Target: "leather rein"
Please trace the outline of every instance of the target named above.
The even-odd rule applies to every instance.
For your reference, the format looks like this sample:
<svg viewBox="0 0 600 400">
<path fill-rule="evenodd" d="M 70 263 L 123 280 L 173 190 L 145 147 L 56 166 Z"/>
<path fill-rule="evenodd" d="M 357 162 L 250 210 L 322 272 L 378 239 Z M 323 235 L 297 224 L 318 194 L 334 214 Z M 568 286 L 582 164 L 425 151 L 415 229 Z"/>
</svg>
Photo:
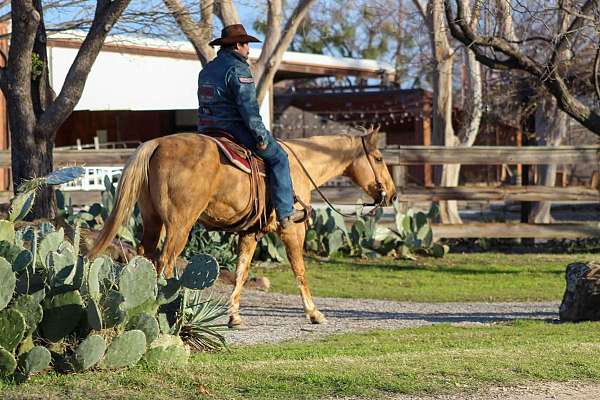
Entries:
<svg viewBox="0 0 600 400">
<path fill-rule="evenodd" d="M 373 215 L 378 209 L 383 207 L 387 194 L 384 189 L 384 187 L 378 177 L 368 151 L 364 136 L 361 136 L 361 141 L 364 152 L 373 173 L 375 179 L 376 189 L 378 191 L 380 198 L 379 202 L 356 204 L 341 204 L 339 205 L 356 206 L 358 205 L 364 208 L 366 206 L 373 206 L 373 209 L 366 213 L 362 213 L 361 216 L 368 216 Z M 344 213 L 338 210 L 327 198 L 320 189 L 299 158 L 292 148 L 282 141 L 278 140 L 279 143 L 286 147 L 298 162 L 302 170 L 309 180 L 316 191 L 326 204 L 336 213 L 344 217 L 354 217 L 356 213 Z"/>
</svg>

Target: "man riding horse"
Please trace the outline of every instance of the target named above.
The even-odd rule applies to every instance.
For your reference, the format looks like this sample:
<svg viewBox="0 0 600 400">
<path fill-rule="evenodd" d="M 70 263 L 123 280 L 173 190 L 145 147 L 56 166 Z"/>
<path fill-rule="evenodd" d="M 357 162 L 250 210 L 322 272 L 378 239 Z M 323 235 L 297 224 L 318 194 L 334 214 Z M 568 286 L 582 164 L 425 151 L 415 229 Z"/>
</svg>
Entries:
<svg viewBox="0 0 600 400">
<path fill-rule="evenodd" d="M 231 134 L 239 144 L 243 145 L 264 160 L 267 171 L 270 196 L 279 222 L 284 229 L 294 223 L 304 221 L 306 217 L 306 210 L 294 210 L 294 193 L 290 176 L 289 160 L 286 153 L 266 128 L 259 113 L 259 107 L 256 96 L 256 87 L 247 61 L 249 53 L 249 42 L 261 42 L 246 33 L 242 24 L 236 24 L 223 28 L 221 37 L 210 42 L 211 46 L 220 46 L 217 57 L 206 65 L 199 74 L 198 85 L 198 131 L 202 133 L 217 130 Z"/>
</svg>

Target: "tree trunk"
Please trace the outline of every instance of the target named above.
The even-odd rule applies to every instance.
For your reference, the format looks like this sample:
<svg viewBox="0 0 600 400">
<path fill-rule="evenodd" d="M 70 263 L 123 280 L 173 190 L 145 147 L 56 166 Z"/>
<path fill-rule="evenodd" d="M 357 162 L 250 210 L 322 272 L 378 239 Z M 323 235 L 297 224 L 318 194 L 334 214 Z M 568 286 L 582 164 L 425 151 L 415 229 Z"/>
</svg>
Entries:
<svg viewBox="0 0 600 400">
<path fill-rule="evenodd" d="M 28 131 L 29 122 L 20 127 L 20 123 L 10 122 L 11 138 L 12 176 L 14 189 L 15 193 L 20 184 L 24 181 L 35 177 L 44 176 L 53 171 L 53 156 L 54 140 L 53 135 L 43 135 L 38 132 Z M 29 215 L 30 219 L 47 218 L 52 219 L 55 215 L 55 202 L 53 189 L 50 187 L 39 190 L 35 200 L 33 209 Z"/>
<path fill-rule="evenodd" d="M 560 146 L 567 134 L 568 122 L 567 114 L 560 110 L 554 97 L 548 97 L 544 98 L 536 110 L 535 123 L 537 138 L 537 142 L 542 146 Z M 530 219 L 533 223 L 551 223 L 553 220 L 551 216 L 551 202 L 546 201 L 534 203 Z M 540 178 L 538 184 L 546 186 L 555 186 L 556 180 L 557 164 L 540 166 L 539 173 Z"/>
<path fill-rule="evenodd" d="M 443 138 L 443 144 L 448 147 L 458 146 L 467 147 L 472 146 L 478 134 L 482 113 L 482 88 L 481 69 L 473 53 L 465 49 L 465 63 L 468 72 L 467 93 L 464 110 L 464 117 L 462 127 L 456 136 L 453 128 L 452 117 L 452 79 L 453 53 L 446 35 L 446 28 L 444 24 L 443 1 L 434 1 L 432 3 L 432 25 L 434 53 L 436 62 L 434 73 L 434 137 Z M 457 200 L 449 200 L 440 202 L 440 218 L 442 223 L 457 224 L 462 223 L 459 213 Z M 445 164 L 442 169 L 440 182 L 442 186 L 455 187 L 459 185 L 461 164 Z M 464 6 L 466 18 L 470 25 L 476 25 L 479 14 L 478 4 L 475 3 L 472 17 L 468 0 L 460 0 Z"/>
</svg>

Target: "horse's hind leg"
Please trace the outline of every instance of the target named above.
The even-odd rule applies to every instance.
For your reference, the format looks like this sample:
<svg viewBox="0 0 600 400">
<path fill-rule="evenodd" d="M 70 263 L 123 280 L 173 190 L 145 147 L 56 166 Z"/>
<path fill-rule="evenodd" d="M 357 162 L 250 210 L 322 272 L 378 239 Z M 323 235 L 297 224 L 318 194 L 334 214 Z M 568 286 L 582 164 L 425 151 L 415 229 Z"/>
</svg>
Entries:
<svg viewBox="0 0 600 400">
<path fill-rule="evenodd" d="M 312 298 L 305 274 L 305 268 L 303 256 L 303 247 L 305 235 L 305 229 L 304 224 L 294 224 L 294 225 L 279 231 L 280 236 L 285 245 L 287 254 L 299 288 L 301 293 L 303 304 L 305 314 L 313 324 L 319 324 L 326 321 L 325 317 L 316 307 L 313 302 Z"/>
<path fill-rule="evenodd" d="M 238 258 L 236 272 L 236 281 L 234 289 L 230 297 L 229 306 L 229 322 L 228 326 L 231 328 L 241 325 L 242 321 L 239 314 L 240 295 L 244 285 L 248 277 L 248 272 L 251 261 L 257 245 L 257 242 L 254 234 L 246 234 L 244 235 L 240 235 L 238 247 Z"/>
<path fill-rule="evenodd" d="M 171 277 L 177 258 L 181 253 L 185 247 L 190 232 L 193 226 L 195 221 L 176 224 L 168 222 L 165 225 L 165 230 L 166 232 L 164 244 L 159 258 L 158 259 L 158 273 L 164 272 L 164 277 Z"/>
<path fill-rule="evenodd" d="M 148 190 L 143 190 L 138 199 L 138 204 L 143 222 L 143 235 L 141 243 L 137 250 L 139 255 L 143 255 L 145 256 L 155 263 L 157 262 L 158 245 L 161 235 L 163 227 L 163 223 L 159 215 L 154 208 Z"/>
</svg>

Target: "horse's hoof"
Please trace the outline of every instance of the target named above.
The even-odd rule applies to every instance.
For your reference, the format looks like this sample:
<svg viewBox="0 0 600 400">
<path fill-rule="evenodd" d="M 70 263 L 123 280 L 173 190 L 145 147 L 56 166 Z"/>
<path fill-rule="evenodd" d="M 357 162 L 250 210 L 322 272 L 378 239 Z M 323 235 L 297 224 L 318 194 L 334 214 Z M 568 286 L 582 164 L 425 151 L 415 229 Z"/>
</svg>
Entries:
<svg viewBox="0 0 600 400">
<path fill-rule="evenodd" d="M 327 321 L 325 317 L 320 311 L 316 310 L 309 315 L 309 318 L 312 324 L 321 324 L 326 322 Z"/>
<path fill-rule="evenodd" d="M 238 329 L 243 327 L 243 323 L 241 318 L 238 316 L 230 316 L 228 324 L 228 327 L 231 329 Z"/>
</svg>

